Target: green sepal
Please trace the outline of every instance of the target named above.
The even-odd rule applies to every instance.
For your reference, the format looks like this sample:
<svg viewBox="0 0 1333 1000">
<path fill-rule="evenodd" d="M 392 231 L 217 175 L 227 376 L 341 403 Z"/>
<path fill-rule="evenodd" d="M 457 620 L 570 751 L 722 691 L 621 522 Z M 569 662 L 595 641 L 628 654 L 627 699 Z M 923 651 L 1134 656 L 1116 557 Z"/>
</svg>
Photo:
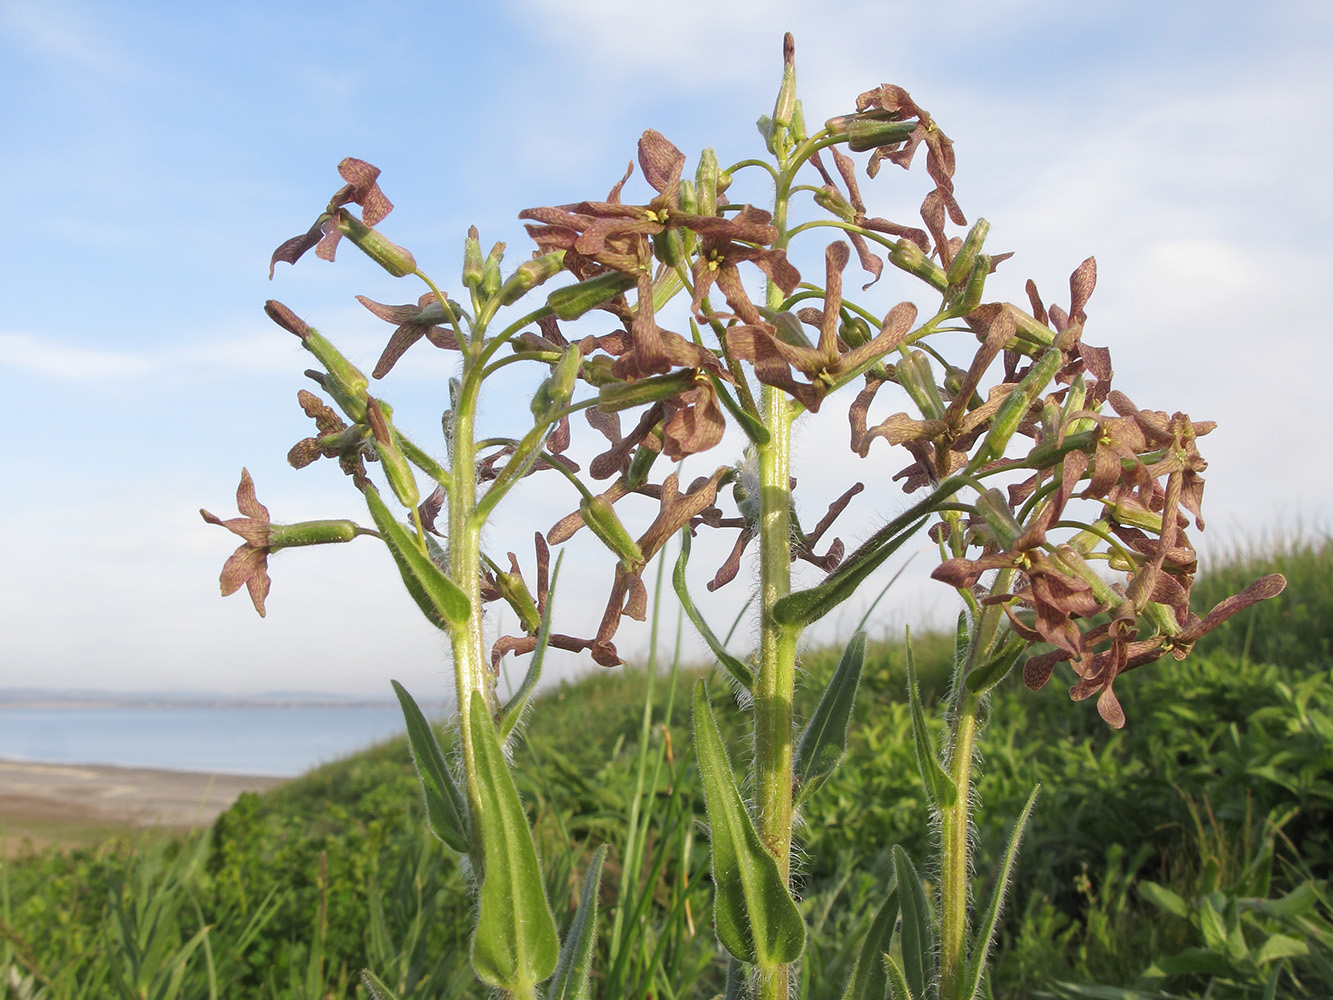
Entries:
<svg viewBox="0 0 1333 1000">
<path fill-rule="evenodd" d="M 1003 400 L 996 412 L 990 429 L 970 464 L 974 468 L 1002 457 L 1007 444 L 1017 429 L 1028 409 L 1053 378 L 1063 361 L 1063 351 L 1053 346 L 1043 354 L 1020 383 Z"/>
<path fill-rule="evenodd" d="M 685 572 L 691 549 L 691 537 L 689 529 L 682 530 L 681 550 L 673 570 L 672 581 L 674 589 L 688 618 L 724 669 L 747 691 L 753 691 L 754 673 L 748 666 L 727 652 L 723 643 L 717 638 L 700 613 L 689 594 L 685 578 Z"/>
<path fill-rule="evenodd" d="M 900 845 L 894 845 L 893 852 L 902 916 L 902 924 L 900 940 L 902 956 L 902 971 L 912 997 L 925 997 L 927 988 L 932 981 L 935 960 L 932 918 L 922 883 L 909 857 Z"/>
<path fill-rule="evenodd" d="M 1040 790 L 1039 783 L 1030 794 L 1016 821 L 1003 858 L 996 872 L 991 895 L 981 924 L 977 931 L 969 957 L 960 995 L 960 1000 L 974 1000 L 981 993 L 981 982 L 1006 892 L 1009 887 L 1010 874 L 1019 849 L 1021 838 Z"/>
<path fill-rule="evenodd" d="M 391 680 L 404 716 L 412 760 L 425 798 L 428 826 L 437 838 L 456 851 L 466 854 L 470 849 L 469 826 L 464 801 L 454 782 L 434 732 L 414 699 L 398 681 Z"/>
<path fill-rule="evenodd" d="M 597 897 L 607 845 L 603 844 L 597 849 L 584 879 L 579 905 L 567 933 L 547 996 L 548 1000 L 591 1000 L 590 975 L 595 948 L 598 905 Z"/>
<path fill-rule="evenodd" d="M 950 808 L 956 804 L 958 792 L 955 782 L 944 769 L 936 756 L 928 730 L 920 698 L 913 648 L 909 629 L 906 636 L 905 654 L 907 678 L 914 744 L 918 767 L 925 791 L 935 809 Z"/>
<path fill-rule="evenodd" d="M 362 970 L 361 976 L 363 984 L 371 1000 L 398 1000 L 398 997 L 369 970 Z"/>
<path fill-rule="evenodd" d="M 537 643 L 522 684 L 501 710 L 500 731 L 501 740 L 507 740 L 521 718 L 524 709 L 541 676 L 541 670 L 549 639 L 553 600 L 564 552 L 558 556 L 552 575 L 545 606 L 542 612 L 537 631 Z"/>
<path fill-rule="evenodd" d="M 1028 645 L 1027 641 L 1016 635 L 1009 639 L 999 651 L 984 663 L 968 672 L 965 679 L 968 691 L 978 696 L 984 694 L 1003 680 L 1017 664 Z"/>
<path fill-rule="evenodd" d="M 364 493 L 368 507 L 381 537 L 393 556 L 406 587 L 427 619 L 438 628 L 446 631 L 467 621 L 471 611 L 469 598 L 431 559 L 418 548 L 410 532 L 393 517 L 377 490 L 369 487 Z"/>
<path fill-rule="evenodd" d="M 946 276 L 950 285 L 958 284 L 968 276 L 987 236 L 990 228 L 988 221 L 980 217 L 969 231 L 958 251 L 951 262 Z"/>
<path fill-rule="evenodd" d="M 636 279 L 619 271 L 607 271 L 575 284 L 557 289 L 548 294 L 547 303 L 559 319 L 569 321 L 579 318 L 594 308 L 635 286 Z"/>
<path fill-rule="evenodd" d="M 832 773 L 847 753 L 847 738 L 865 658 L 866 632 L 858 631 L 853 635 L 816 709 L 801 734 L 796 751 L 793 776 L 797 786 L 796 805 L 803 803 Z"/>
<path fill-rule="evenodd" d="M 693 387 L 697 378 L 693 370 L 687 369 L 665 375 L 651 376 L 631 382 L 616 382 L 599 386 L 597 409 L 604 413 L 610 413 L 671 398 Z"/>
<path fill-rule="evenodd" d="M 479 898 L 477 924 L 471 947 L 471 962 L 478 979 L 496 988 L 526 995 L 554 972 L 559 956 L 559 941 L 555 922 L 549 905 L 530 827 L 483 696 L 474 691 L 470 695 L 468 708 L 480 809 L 474 820 L 474 833 L 479 833 L 483 849 L 484 870 Z"/>
<path fill-rule="evenodd" d="M 727 951 L 742 961 L 767 967 L 794 962 L 804 950 L 806 928 L 798 909 L 787 888 L 775 858 L 763 844 L 742 801 L 708 697 L 703 679 L 695 688 L 693 716 L 696 748 L 710 829 L 712 873 L 715 887 L 714 914 L 716 933 Z"/>
<path fill-rule="evenodd" d="M 883 902 L 878 909 L 864 940 L 855 965 L 845 987 L 842 1000 L 884 1000 L 888 993 L 887 971 L 881 956 L 888 950 L 893 931 L 899 915 L 898 890 L 896 876 L 892 876 Z"/>
</svg>

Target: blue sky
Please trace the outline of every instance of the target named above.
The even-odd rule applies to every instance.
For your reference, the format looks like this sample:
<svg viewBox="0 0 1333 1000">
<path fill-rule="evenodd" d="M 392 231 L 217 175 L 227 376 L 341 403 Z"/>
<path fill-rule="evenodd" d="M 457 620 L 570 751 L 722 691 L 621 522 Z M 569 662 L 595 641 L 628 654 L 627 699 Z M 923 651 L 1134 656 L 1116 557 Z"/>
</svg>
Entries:
<svg viewBox="0 0 1333 1000">
<path fill-rule="evenodd" d="M 1017 298 L 1028 275 L 1053 299 L 1084 256 L 1096 254 L 1100 272 L 1087 337 L 1112 349 L 1119 387 L 1140 404 L 1222 421 L 1211 437 L 1204 554 L 1274 531 L 1327 526 L 1332 478 L 1316 417 L 1333 357 L 1327 306 L 1330 267 L 1333 16 L 1325 3 L 823 2 L 687 2 L 674 5 L 532 0 L 476 4 L 229 3 L 224 5 L 0 0 L 0 162 L 9 237 L 0 243 L 0 371 L 7 389 L 10 435 L 0 514 L 0 686 L 385 692 L 391 675 L 422 691 L 446 686 L 445 645 L 405 600 L 386 555 L 371 542 L 275 557 L 268 619 L 259 621 L 243 596 L 221 601 L 215 581 L 232 539 L 198 519 L 200 505 L 229 517 L 240 467 L 248 466 L 276 520 L 364 514 L 331 465 L 293 472 L 283 456 L 308 429 L 293 399 L 307 363 L 295 341 L 263 318 L 262 301 L 279 297 L 369 367 L 388 333 L 352 297 L 405 302 L 419 294 L 345 250 L 336 266 L 309 259 L 266 280 L 271 249 L 307 227 L 339 182 L 334 167 L 347 154 L 375 162 L 396 209 L 383 228 L 451 285 L 468 224 L 526 256 L 519 209 L 602 195 L 621 174 L 643 128 L 659 129 L 691 156 L 711 144 L 724 162 L 760 151 L 753 120 L 772 105 L 783 31 L 794 31 L 807 118 L 820 122 L 881 81 L 903 84 L 957 142 L 959 199 L 966 213 L 990 219 L 992 247 L 1018 251 L 998 292 Z M 851 542 L 903 505 L 887 478 L 902 462 L 836 465 L 846 426 L 836 411 L 805 428 L 799 441 L 814 512 L 852 475 L 868 482 L 842 533 Z M 434 442 L 448 360 L 432 353 L 387 380 L 384 391 L 420 442 Z M 488 542 L 530 560 L 530 517 L 546 528 L 574 502 L 548 485 L 527 490 Z M 949 602 L 917 562 L 875 624 L 880 630 L 939 614 Z M 869 203 L 908 220 L 923 191 L 919 166 L 912 176 L 890 168 L 863 189 Z M 572 550 L 566 612 L 596 618 L 605 568 Z M 743 600 L 748 568 L 712 616 L 725 624 Z"/>
</svg>

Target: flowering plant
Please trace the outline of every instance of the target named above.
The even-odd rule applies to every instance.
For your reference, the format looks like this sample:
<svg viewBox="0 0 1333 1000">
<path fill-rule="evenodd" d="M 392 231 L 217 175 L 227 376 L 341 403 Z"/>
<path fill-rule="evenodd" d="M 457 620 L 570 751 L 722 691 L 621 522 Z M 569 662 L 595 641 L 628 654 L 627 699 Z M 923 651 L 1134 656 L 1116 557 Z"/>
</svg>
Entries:
<svg viewBox="0 0 1333 1000">
<path fill-rule="evenodd" d="M 927 529 L 941 556 L 933 575 L 962 600 L 945 747 L 932 747 L 908 654 L 909 687 L 922 789 L 939 816 L 938 898 L 933 908 L 910 858 L 895 849 L 895 872 L 847 990 L 850 996 L 969 1000 L 980 992 L 1008 874 L 1033 798 L 1018 817 L 990 899 L 969 926 L 969 821 L 976 745 L 986 693 L 1017 670 L 1032 689 L 1067 669 L 1075 701 L 1096 695 L 1099 714 L 1113 728 L 1126 723 L 1112 686 L 1120 675 L 1167 655 L 1182 659 L 1201 635 L 1285 584 L 1268 576 L 1199 617 L 1189 609 L 1205 467 L 1196 444 L 1214 425 L 1139 407 L 1113 385 L 1110 351 L 1084 341 L 1097 266 L 1091 257 L 1072 271 L 1067 305 L 1046 302 L 1030 280 L 1024 305 L 987 298 L 988 279 L 1012 255 L 987 252 L 988 223 L 968 222 L 954 195 L 954 144 L 904 89 L 886 84 L 861 94 L 850 112 L 808 127 L 797 94 L 793 42 L 787 35 L 776 107 L 758 122 L 768 155 L 725 167 L 706 149 L 688 178 L 685 153 L 651 129 L 638 140 L 638 166 L 654 195 L 643 205 L 623 200 L 633 166 L 603 197 L 521 212 L 537 249 L 506 277 L 501 243 L 483 257 L 478 231 L 469 231 L 454 298 L 378 229 L 393 209 L 371 164 L 348 158 L 338 168 L 345 182 L 308 230 L 277 248 L 271 262 L 295 264 L 309 249 L 329 261 L 344 237 L 394 276 L 419 279 L 427 289 L 413 304 L 361 303 L 395 328 L 370 378 L 282 303 L 269 302 L 268 316 L 302 341 L 321 366 L 308 374 L 334 405 L 303 389 L 298 399 L 318 430 L 288 454 L 296 468 L 334 457 L 365 500 L 373 528 L 338 520 L 274 526 L 243 472 L 236 519 L 220 523 L 246 540 L 222 571 L 224 594 L 246 584 L 261 615 L 268 584 L 265 556 L 278 547 L 376 537 L 387 547 L 420 611 L 451 639 L 459 756 L 448 762 L 411 696 L 398 686 L 432 829 L 476 874 L 477 918 L 470 954 L 477 979 L 512 997 L 588 995 L 596 894 L 588 891 L 562 944 L 506 751 L 550 645 L 610 668 L 622 662 L 615 640 L 622 619 L 647 616 L 644 571 L 676 535 L 683 540 L 675 585 L 684 608 L 752 712 L 752 801 L 747 803 L 731 770 L 704 681 L 694 691 L 695 749 L 709 817 L 716 935 L 757 997 L 785 1000 L 807 931 L 794 897 L 791 857 L 797 812 L 842 759 L 866 647 L 859 631 L 810 719 L 792 717 L 798 645 L 806 628 L 844 602 L 912 537 Z M 852 483 L 808 532 L 798 517 L 791 466 L 792 426 L 838 391 L 850 391 L 850 449 L 869 462 L 884 456 L 913 503 L 849 553 L 839 539 L 816 549 L 864 485 Z M 757 651 L 742 659 L 717 638 L 684 583 L 690 536 L 702 530 L 736 531 L 735 544 L 708 589 L 731 583 L 748 546 L 758 549 Z M 417 445 L 395 425 L 392 407 L 370 390 L 422 340 L 457 357 L 439 450 Z M 482 548 L 483 528 L 520 480 L 536 473 L 566 482 L 578 508 L 536 538 L 534 590 L 512 552 L 506 568 Z M 605 612 L 591 636 L 554 629 L 550 550 L 586 527 L 612 555 Z M 868 215 L 852 154 L 862 153 L 871 179 L 886 161 L 907 171 L 923 148 L 928 183 L 917 226 Z M 477 409 L 493 375 L 515 363 L 539 368 L 545 375 L 513 437 L 478 437 Z M 852 299 L 844 285 L 853 256 L 872 286 L 894 274 L 919 280 L 929 305 L 900 301 L 879 312 Z M 677 469 L 654 479 L 656 462 L 712 453 L 729 425 L 745 436 L 745 453 L 684 484 Z M 802 275 L 789 255 L 794 240 L 830 230 L 820 284 Z M 774 185 L 772 210 L 727 200 L 736 177 L 750 170 Z M 527 680 L 507 704 L 497 699 L 496 666 L 508 654 L 532 657 Z M 501 601 L 515 613 L 518 632 L 485 642 L 485 607 Z M 584 471 L 568 452 L 583 423 L 607 442 Z M 621 502 L 635 494 L 656 501 L 656 514 L 636 531 Z M 804 590 L 792 583 L 796 559 L 818 566 L 824 579 Z M 688 300 L 682 331 L 665 328 L 665 307 Z M 373 995 L 392 995 L 368 972 Z M 603 851 L 587 880 L 595 888 Z"/>
</svg>

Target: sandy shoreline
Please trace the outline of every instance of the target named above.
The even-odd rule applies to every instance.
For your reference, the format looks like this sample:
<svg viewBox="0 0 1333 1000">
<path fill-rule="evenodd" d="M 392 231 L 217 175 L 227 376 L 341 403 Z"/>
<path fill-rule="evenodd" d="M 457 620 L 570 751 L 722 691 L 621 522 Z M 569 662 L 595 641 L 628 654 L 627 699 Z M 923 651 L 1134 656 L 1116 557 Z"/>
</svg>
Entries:
<svg viewBox="0 0 1333 1000">
<path fill-rule="evenodd" d="M 62 841 L 61 828 L 122 827 L 186 829 L 210 824 L 245 791 L 263 792 L 287 779 L 276 777 L 104 766 L 40 763 L 0 760 L 0 836 L 31 839 L 36 843 Z"/>
</svg>

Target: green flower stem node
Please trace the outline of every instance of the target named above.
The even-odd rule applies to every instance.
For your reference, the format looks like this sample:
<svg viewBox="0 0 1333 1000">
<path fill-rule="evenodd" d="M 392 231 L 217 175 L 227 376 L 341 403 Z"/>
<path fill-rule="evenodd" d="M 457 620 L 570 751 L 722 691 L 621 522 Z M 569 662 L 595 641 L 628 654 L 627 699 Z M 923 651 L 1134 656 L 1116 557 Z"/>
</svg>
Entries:
<svg viewBox="0 0 1333 1000">
<path fill-rule="evenodd" d="M 833 772 L 846 755 L 848 734 L 864 664 L 866 647 L 866 632 L 858 631 L 853 635 L 816 709 L 799 738 L 794 767 L 794 780 L 797 785 L 797 804 L 804 802 Z"/>
<path fill-rule="evenodd" d="M 396 436 L 383 407 L 378 400 L 371 398 L 367 400 L 367 421 L 370 425 L 385 476 L 396 497 L 403 506 L 413 508 L 419 504 L 420 496 L 412 467 L 395 440 Z"/>
<path fill-rule="evenodd" d="M 681 550 L 673 570 L 672 583 L 675 591 L 687 616 L 723 668 L 747 691 L 752 691 L 754 686 L 754 675 L 751 668 L 729 653 L 699 612 L 688 591 L 685 576 L 685 572 L 691 549 L 690 529 L 686 528 L 681 531 Z"/>
<path fill-rule="evenodd" d="M 990 226 L 987 220 L 980 217 L 972 227 L 952 261 L 946 276 L 950 285 L 958 284 L 971 274 L 973 265 L 988 234 Z"/>
<path fill-rule="evenodd" d="M 547 303 L 559 319 L 567 321 L 574 320 L 635 286 L 636 282 L 633 277 L 618 271 L 608 271 L 575 284 L 556 289 L 548 294 Z"/>
<path fill-rule="evenodd" d="M 267 548 L 271 553 L 285 548 L 324 544 L 345 543 L 360 535 L 369 534 L 368 530 L 349 520 L 337 519 L 300 522 L 292 524 L 270 524 Z"/>
<path fill-rule="evenodd" d="M 695 381 L 695 372 L 690 368 L 667 375 L 652 376 L 631 382 L 616 382 L 599 387 L 597 408 L 604 413 L 610 413 L 663 400 L 677 395 L 693 386 Z"/>
<path fill-rule="evenodd" d="M 925 281 L 942 293 L 949 287 L 948 277 L 943 268 L 929 257 L 915 242 L 904 237 L 899 239 L 889 254 L 889 261 L 900 269 Z"/>
<path fill-rule="evenodd" d="M 805 926 L 773 856 L 761 840 L 741 798 L 707 695 L 705 684 L 701 679 L 695 688 L 693 716 L 696 748 L 710 829 L 712 873 L 715 887 L 714 904 L 715 929 L 722 944 L 737 959 L 767 968 L 796 961 L 805 947 Z"/>
<path fill-rule="evenodd" d="M 500 288 L 498 294 L 500 306 L 510 306 L 529 292 L 560 272 L 562 268 L 565 251 L 559 250 L 536 257 L 522 263 Z"/>
<path fill-rule="evenodd" d="M 902 958 L 902 972 L 912 996 L 924 998 L 927 994 L 927 989 L 934 977 L 935 957 L 932 918 L 922 882 L 908 855 L 900 845 L 894 845 L 893 856 L 902 914 L 902 923 L 900 939 Z"/>
<path fill-rule="evenodd" d="M 562 946 L 555 973 L 547 994 L 548 1000 L 591 1000 L 590 973 L 595 950 L 598 907 L 597 897 L 607 845 L 603 844 L 596 851 L 584 880 L 579 905 Z"/>
<path fill-rule="evenodd" d="M 474 691 L 470 693 L 468 710 L 473 741 L 479 802 L 473 826 L 483 846 L 484 871 L 479 898 L 478 921 L 471 948 L 471 961 L 477 977 L 490 986 L 526 997 L 555 971 L 559 956 L 558 932 L 547 898 L 534 842 L 523 807 L 483 696 Z"/>
<path fill-rule="evenodd" d="M 1031 405 L 1054 377 L 1063 360 L 1063 352 L 1057 348 L 1051 348 L 1044 353 L 1020 383 L 1005 398 L 996 412 L 990 429 L 972 461 L 974 467 L 1001 458 L 1006 447 Z"/>
<path fill-rule="evenodd" d="M 615 512 L 613 504 L 602 495 L 581 498 L 579 510 L 586 525 L 620 560 L 626 568 L 643 566 L 644 558 L 641 548 Z"/>
<path fill-rule="evenodd" d="M 334 218 L 337 228 L 371 259 L 394 277 L 404 277 L 417 272 L 417 264 L 412 254 L 404 248 L 390 241 L 376 230 L 366 225 L 345 209 L 340 208 Z"/>
<path fill-rule="evenodd" d="M 893 932 L 898 920 L 899 904 L 896 877 L 892 875 L 883 901 L 876 912 L 844 991 L 842 1000 L 884 1000 L 888 993 L 887 971 L 881 956 L 888 951 Z"/>
<path fill-rule="evenodd" d="M 429 621 L 438 628 L 448 631 L 467 622 L 471 609 L 468 597 L 417 545 L 413 536 L 404 525 L 396 520 L 376 490 L 370 487 L 364 495 L 377 529 L 394 558 L 407 589 Z"/>
<path fill-rule="evenodd" d="M 933 747 L 920 698 L 913 648 L 909 629 L 905 647 L 907 680 L 915 754 L 924 789 L 934 808 L 939 809 L 951 808 L 956 804 L 958 796 L 957 786 L 941 764 Z"/>
<path fill-rule="evenodd" d="M 428 825 L 435 836 L 455 851 L 465 854 L 470 850 L 466 805 L 453 780 L 446 761 L 433 731 L 417 703 L 402 685 L 394 679 L 392 684 L 403 712 L 412 759 L 424 794 Z"/>
</svg>

